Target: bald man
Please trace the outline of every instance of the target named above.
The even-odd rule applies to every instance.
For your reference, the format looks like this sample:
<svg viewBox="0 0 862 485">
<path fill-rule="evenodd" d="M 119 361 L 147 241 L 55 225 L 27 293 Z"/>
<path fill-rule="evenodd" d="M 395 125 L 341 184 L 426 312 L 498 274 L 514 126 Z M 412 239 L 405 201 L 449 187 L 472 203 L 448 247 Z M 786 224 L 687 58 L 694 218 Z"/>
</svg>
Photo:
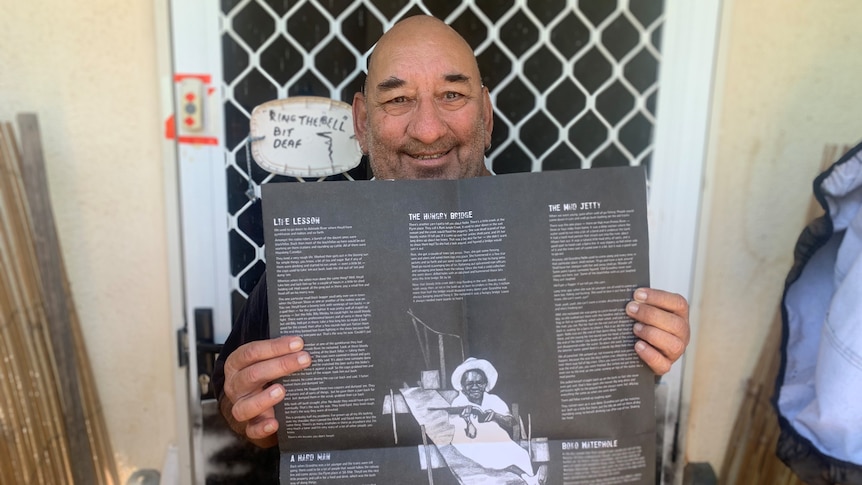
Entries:
<svg viewBox="0 0 862 485">
<path fill-rule="evenodd" d="M 380 39 L 370 60 L 364 93 L 357 93 L 354 98 L 353 113 L 355 132 L 363 152 L 367 154 L 375 177 L 387 179 L 443 178 L 452 179 L 491 175 L 484 163 L 484 152 L 490 146 L 493 120 L 489 91 L 482 83 L 477 63 L 470 46 L 452 29 L 433 17 L 417 16 L 401 21 Z"/>
<path fill-rule="evenodd" d="M 438 19 L 426 16 L 416 16 L 400 21 L 379 40 L 370 59 L 364 92 L 355 94 L 353 105 L 354 129 L 362 150 L 368 157 L 374 176 L 381 179 L 460 178 L 491 175 L 484 163 L 484 152 L 490 145 L 493 115 L 488 89 L 482 84 L 477 63 L 471 48 L 458 33 Z M 284 399 L 285 390 L 278 380 L 312 365 L 301 336 L 285 336 L 270 340 L 265 277 L 261 279 L 242 310 L 216 364 L 213 381 L 220 409 L 234 431 L 261 447 L 276 446 L 278 424 L 273 407 Z M 664 374 L 682 354 L 689 341 L 688 304 L 680 295 L 643 287 L 635 291 L 634 298 L 625 309 L 636 322 L 632 331 L 639 338 L 634 348 L 643 361 L 657 374 Z"/>
</svg>

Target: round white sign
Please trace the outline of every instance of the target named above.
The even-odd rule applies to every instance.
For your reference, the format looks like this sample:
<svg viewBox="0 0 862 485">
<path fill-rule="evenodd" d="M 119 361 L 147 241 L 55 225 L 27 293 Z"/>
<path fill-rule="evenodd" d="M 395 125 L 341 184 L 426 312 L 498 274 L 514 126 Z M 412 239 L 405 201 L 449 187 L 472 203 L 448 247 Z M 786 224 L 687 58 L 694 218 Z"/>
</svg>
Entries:
<svg viewBox="0 0 862 485">
<path fill-rule="evenodd" d="M 251 143 L 253 158 L 260 167 L 272 173 L 298 177 L 322 177 L 345 172 L 359 165 L 362 154 L 354 135 L 351 105 L 323 97 L 293 97 L 263 103 L 253 110 L 250 122 Z"/>
</svg>

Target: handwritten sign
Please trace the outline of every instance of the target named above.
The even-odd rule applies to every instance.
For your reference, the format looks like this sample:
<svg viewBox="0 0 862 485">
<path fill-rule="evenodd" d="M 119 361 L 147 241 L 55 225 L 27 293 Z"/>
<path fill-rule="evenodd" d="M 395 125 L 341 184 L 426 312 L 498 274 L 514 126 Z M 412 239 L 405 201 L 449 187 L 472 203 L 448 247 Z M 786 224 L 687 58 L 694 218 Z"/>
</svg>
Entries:
<svg viewBox="0 0 862 485">
<path fill-rule="evenodd" d="M 298 177 L 323 177 L 348 171 L 358 165 L 362 155 L 354 134 L 351 105 L 323 97 L 294 97 L 272 101 L 259 105 L 253 110 L 250 122 L 253 158 L 260 167 L 272 173 Z"/>
</svg>

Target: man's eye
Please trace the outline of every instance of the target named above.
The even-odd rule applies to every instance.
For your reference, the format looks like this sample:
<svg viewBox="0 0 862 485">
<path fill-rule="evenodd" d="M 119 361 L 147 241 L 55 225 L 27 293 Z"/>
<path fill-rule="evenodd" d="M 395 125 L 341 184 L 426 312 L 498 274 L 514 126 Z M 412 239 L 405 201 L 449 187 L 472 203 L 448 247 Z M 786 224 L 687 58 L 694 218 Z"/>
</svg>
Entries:
<svg viewBox="0 0 862 485">
<path fill-rule="evenodd" d="M 392 115 L 401 115 L 409 112 L 414 104 L 414 99 L 408 96 L 396 96 L 383 102 L 382 107 L 386 112 Z"/>
<path fill-rule="evenodd" d="M 444 109 L 452 111 L 459 109 L 467 104 L 468 96 L 462 93 L 455 91 L 448 91 L 443 93 L 439 102 L 441 107 Z"/>
</svg>

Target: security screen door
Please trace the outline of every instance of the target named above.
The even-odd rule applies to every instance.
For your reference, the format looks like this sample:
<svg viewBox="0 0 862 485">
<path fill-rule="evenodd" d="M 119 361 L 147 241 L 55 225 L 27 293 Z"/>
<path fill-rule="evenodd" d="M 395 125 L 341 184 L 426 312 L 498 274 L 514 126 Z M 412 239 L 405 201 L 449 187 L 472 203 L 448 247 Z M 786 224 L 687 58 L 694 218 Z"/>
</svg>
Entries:
<svg viewBox="0 0 862 485">
<path fill-rule="evenodd" d="M 183 280 L 188 327 L 192 456 L 196 482 L 216 482 L 233 473 L 211 456 L 219 453 L 209 432 L 214 408 L 207 373 L 212 357 L 228 334 L 233 318 L 263 272 L 263 236 L 258 198 L 260 183 L 321 181 L 270 175 L 248 158 L 249 118 L 254 107 L 272 99 L 310 95 L 350 102 L 363 81 L 366 57 L 378 37 L 399 19 L 423 12 L 445 20 L 465 37 L 476 53 L 484 84 L 489 87 L 495 110 L 492 146 L 486 158 L 496 174 L 517 172 L 632 165 L 646 167 L 650 186 L 651 264 L 653 285 L 689 295 L 692 276 L 718 1 L 654 0 L 488 0 L 222 0 L 218 2 L 171 0 L 173 87 L 183 249 Z M 658 388 L 666 481 L 673 478 L 671 452 L 681 392 L 680 363 Z M 365 179 L 368 175 L 364 161 L 358 168 L 325 180 Z"/>
</svg>

